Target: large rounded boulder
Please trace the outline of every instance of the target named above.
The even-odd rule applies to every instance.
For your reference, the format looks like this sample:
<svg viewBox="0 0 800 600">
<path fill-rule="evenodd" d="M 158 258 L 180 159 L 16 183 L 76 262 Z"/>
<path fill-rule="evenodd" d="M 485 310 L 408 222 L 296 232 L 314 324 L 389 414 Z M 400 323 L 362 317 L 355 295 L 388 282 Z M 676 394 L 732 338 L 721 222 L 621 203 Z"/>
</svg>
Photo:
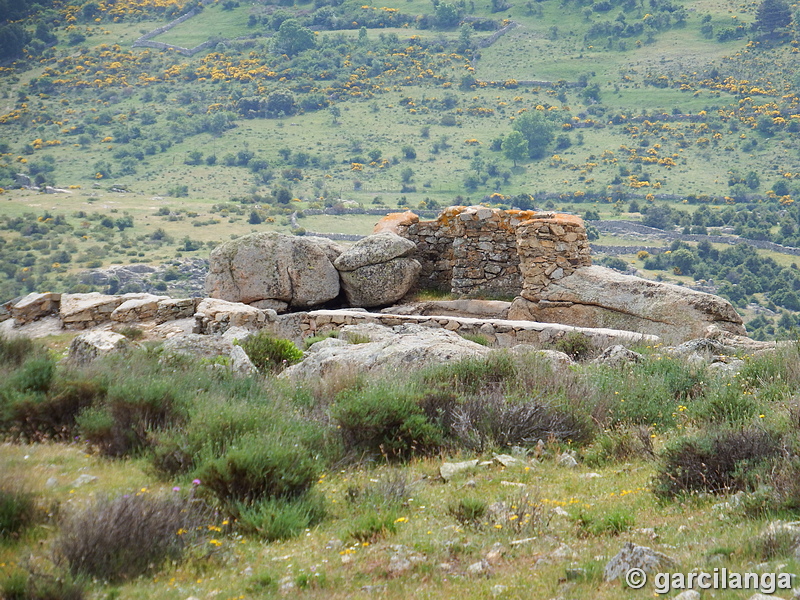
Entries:
<svg viewBox="0 0 800 600">
<path fill-rule="evenodd" d="M 358 307 L 371 307 L 389 305 L 403 298 L 417 282 L 421 268 L 420 263 L 409 256 L 416 250 L 416 245 L 411 241 L 391 232 L 383 232 L 366 237 L 359 241 L 340 255 L 334 262 L 334 266 L 339 270 L 343 289 L 350 305 Z"/>
<path fill-rule="evenodd" d="M 233 302 L 241 302 L 280 310 L 289 307 L 303 308 L 320 305 L 337 297 L 340 290 L 339 274 L 333 264 L 344 248 L 333 242 L 323 238 L 285 235 L 275 232 L 260 232 L 244 236 L 219 246 L 211 253 L 209 271 L 206 281 L 206 291 L 209 296 Z"/>
</svg>

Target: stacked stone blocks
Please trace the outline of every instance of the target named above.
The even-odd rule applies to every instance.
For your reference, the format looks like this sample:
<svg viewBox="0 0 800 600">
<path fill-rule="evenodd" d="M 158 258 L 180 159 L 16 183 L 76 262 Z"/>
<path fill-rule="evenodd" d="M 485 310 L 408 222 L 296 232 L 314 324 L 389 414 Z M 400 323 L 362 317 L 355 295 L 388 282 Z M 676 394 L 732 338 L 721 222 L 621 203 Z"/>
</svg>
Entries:
<svg viewBox="0 0 800 600">
<path fill-rule="evenodd" d="M 493 209 L 479 206 L 466 207 L 459 206 L 446 208 L 436 221 L 421 221 L 412 213 L 399 213 L 388 216 L 377 225 L 376 231 L 391 230 L 417 244 L 415 257 L 422 265 L 419 287 L 445 290 L 460 296 L 497 295 L 502 296 L 531 295 L 544 288 L 551 281 L 564 277 L 580 267 L 591 265 L 590 249 L 582 220 L 575 216 L 527 211 Z"/>
</svg>

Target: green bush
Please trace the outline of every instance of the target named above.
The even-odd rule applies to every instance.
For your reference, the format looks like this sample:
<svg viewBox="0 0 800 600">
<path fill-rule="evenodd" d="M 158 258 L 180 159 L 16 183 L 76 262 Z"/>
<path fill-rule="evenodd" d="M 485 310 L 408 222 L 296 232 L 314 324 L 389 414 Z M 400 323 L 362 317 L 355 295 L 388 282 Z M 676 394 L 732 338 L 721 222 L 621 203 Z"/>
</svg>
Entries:
<svg viewBox="0 0 800 600">
<path fill-rule="evenodd" d="M 9 387 L 24 392 L 47 393 L 53 381 L 56 370 L 55 362 L 49 357 L 45 356 L 34 356 L 26 359 L 19 369 L 19 370 L 12 374 L 8 383 Z"/>
<path fill-rule="evenodd" d="M 105 383 L 97 379 L 77 376 L 66 379 L 56 379 L 48 394 L 12 392 L 6 392 L 4 400 L 0 400 L 3 406 L 0 410 L 0 429 L 5 429 L 15 436 L 30 442 L 46 439 L 64 440 L 69 439 L 75 434 L 77 416 L 83 410 L 102 400 L 105 396 L 106 388 Z"/>
<path fill-rule="evenodd" d="M 276 372 L 303 359 L 303 352 L 290 340 L 276 338 L 266 330 L 262 330 L 248 338 L 240 344 L 257 369 L 263 373 Z"/>
<path fill-rule="evenodd" d="M 782 452 L 783 442 L 779 434 L 752 427 L 751 429 L 721 429 L 704 432 L 692 437 L 681 437 L 665 449 L 662 459 L 663 463 L 656 476 L 652 488 L 654 493 L 661 498 L 671 498 L 684 494 L 695 492 L 725 493 L 749 487 L 747 472 L 764 464 Z"/>
<path fill-rule="evenodd" d="M 602 466 L 609 463 L 622 462 L 627 461 L 633 458 L 640 459 L 650 459 L 654 457 L 654 452 L 650 429 L 644 426 L 630 426 L 611 429 L 596 438 L 586 452 L 584 459 L 589 466 Z"/>
<path fill-rule="evenodd" d="M 0 365 L 16 367 L 22 364 L 25 360 L 36 352 L 36 348 L 32 340 L 28 338 L 18 337 L 6 338 L 0 334 Z"/>
<path fill-rule="evenodd" d="M 382 382 L 364 389 L 346 390 L 333 407 L 332 415 L 339 425 L 346 449 L 350 451 L 384 456 L 391 459 L 404 459 L 417 454 L 425 454 L 437 450 L 443 443 L 442 430 L 428 420 L 420 404 L 421 394 L 411 385 L 394 385 Z"/>
<path fill-rule="evenodd" d="M 165 377 L 156 379 L 146 378 L 133 378 L 124 380 L 109 387 L 105 403 L 100 406 L 94 406 L 82 412 L 76 420 L 81 434 L 107 456 L 123 456 L 132 454 L 147 446 L 153 431 L 165 429 L 184 420 L 187 406 L 187 402 L 180 388 Z"/>
<path fill-rule="evenodd" d="M 611 535 L 616 536 L 629 530 L 635 525 L 635 518 L 627 509 L 619 508 L 600 514 L 592 514 L 581 511 L 575 519 L 580 531 L 584 535 L 598 536 L 601 535 Z"/>
<path fill-rule="evenodd" d="M 265 500 L 249 505 L 241 505 L 237 507 L 239 525 L 245 532 L 255 534 L 268 541 L 284 540 L 293 538 L 322 521 L 326 514 L 322 496 L 309 495 L 294 499 L 276 498 Z"/>
<path fill-rule="evenodd" d="M 83 600 L 86 596 L 83 582 L 78 578 L 74 578 L 68 575 L 54 575 L 39 573 L 31 573 L 18 570 L 13 572 L 0 583 L 0 597 L 6 600 Z"/>
<path fill-rule="evenodd" d="M 57 562 L 66 564 L 71 574 L 88 576 L 110 582 L 128 580 L 158 568 L 167 560 L 178 561 L 200 526 L 209 524 L 210 517 L 201 504 L 178 496 L 156 496 L 141 492 L 112 499 L 102 498 L 90 506 L 75 512 L 64 521 L 54 545 L 54 552 Z"/>
<path fill-rule="evenodd" d="M 0 482 L 0 540 L 13 538 L 17 538 L 25 529 L 34 523 L 36 516 L 35 500 L 33 494 L 22 490 L 10 480 L 5 479 Z"/>
<path fill-rule="evenodd" d="M 590 339 L 584 334 L 578 331 L 571 331 L 563 337 L 555 342 L 554 347 L 557 350 L 566 354 L 573 360 L 583 360 L 590 357 L 595 350 L 595 348 Z"/>
<path fill-rule="evenodd" d="M 723 424 L 730 424 L 745 423 L 761 413 L 761 404 L 752 392 L 744 391 L 735 381 L 727 382 L 723 380 L 719 380 L 707 390 L 705 395 L 689 404 L 688 412 L 690 416 L 701 421 Z"/>
<path fill-rule="evenodd" d="M 220 456 L 201 464 L 195 474 L 234 515 L 238 505 L 257 503 L 265 500 L 296 498 L 308 491 L 318 476 L 317 463 L 309 449 L 290 438 L 277 435 L 248 434 L 240 438 Z"/>
<path fill-rule="evenodd" d="M 397 517 L 397 513 L 391 510 L 387 512 L 375 511 L 370 511 L 355 517 L 347 529 L 346 538 L 355 542 L 370 543 L 396 533 L 397 527 L 396 521 Z"/>
</svg>

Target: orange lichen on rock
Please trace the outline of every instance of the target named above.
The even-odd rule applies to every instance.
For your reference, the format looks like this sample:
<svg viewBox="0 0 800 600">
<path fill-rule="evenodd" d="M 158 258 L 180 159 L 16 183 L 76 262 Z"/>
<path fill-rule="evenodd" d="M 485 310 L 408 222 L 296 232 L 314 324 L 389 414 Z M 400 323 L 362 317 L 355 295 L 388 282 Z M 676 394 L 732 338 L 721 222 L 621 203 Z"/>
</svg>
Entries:
<svg viewBox="0 0 800 600">
<path fill-rule="evenodd" d="M 406 227 L 419 222 L 419 216 L 409 210 L 401 213 L 391 213 L 382 218 L 375 226 L 373 230 L 373 234 L 385 232 L 399 233 L 399 228 Z"/>
</svg>

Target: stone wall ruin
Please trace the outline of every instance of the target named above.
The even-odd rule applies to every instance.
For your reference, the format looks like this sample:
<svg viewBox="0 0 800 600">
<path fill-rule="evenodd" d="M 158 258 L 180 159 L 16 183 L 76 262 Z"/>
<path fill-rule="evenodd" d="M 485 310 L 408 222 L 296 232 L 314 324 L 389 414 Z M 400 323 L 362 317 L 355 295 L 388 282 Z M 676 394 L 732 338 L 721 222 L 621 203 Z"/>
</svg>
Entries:
<svg viewBox="0 0 800 600">
<path fill-rule="evenodd" d="M 446 208 L 435 221 L 420 221 L 418 216 L 410 212 L 389 214 L 376 225 L 375 232 L 391 231 L 412 241 L 418 246 L 415 256 L 422 266 L 418 287 L 444 290 L 460 296 L 533 296 L 551 282 L 565 277 L 580 267 L 591 265 L 590 248 L 582 220 L 578 217 L 563 214 L 458 206 Z"/>
</svg>

